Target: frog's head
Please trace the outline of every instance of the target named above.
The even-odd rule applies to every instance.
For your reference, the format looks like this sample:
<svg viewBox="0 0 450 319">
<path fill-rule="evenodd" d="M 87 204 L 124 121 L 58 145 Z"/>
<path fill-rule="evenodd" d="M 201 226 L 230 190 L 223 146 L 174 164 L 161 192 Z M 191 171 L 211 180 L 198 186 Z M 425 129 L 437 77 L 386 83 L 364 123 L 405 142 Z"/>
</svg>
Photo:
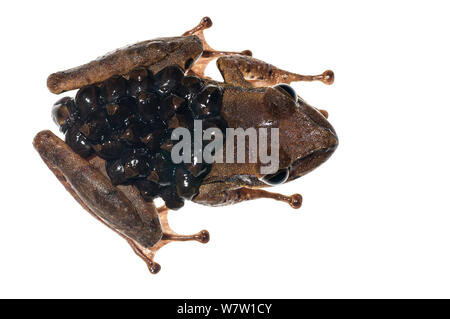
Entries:
<svg viewBox="0 0 450 319">
<path fill-rule="evenodd" d="M 223 182 L 235 184 L 235 186 L 272 186 L 292 180 L 304 175 L 320 165 L 330 157 L 338 145 L 338 140 L 335 131 L 322 112 L 311 106 L 298 96 L 290 86 L 284 84 L 271 87 L 246 90 L 234 88 L 226 89 L 223 96 L 222 115 L 230 128 L 257 128 L 265 128 L 269 130 L 268 147 L 267 154 L 271 154 L 270 128 L 279 128 L 279 160 L 278 167 L 275 173 L 269 174 L 262 173 L 261 168 L 268 165 L 261 163 L 259 157 L 257 163 L 215 163 L 205 182 Z M 248 151 L 248 140 L 246 144 L 246 151 Z"/>
<path fill-rule="evenodd" d="M 264 98 L 264 103 L 267 108 L 273 110 L 277 114 L 279 131 L 279 150 L 280 162 L 278 171 L 276 173 L 264 176 L 262 180 L 270 185 L 276 184 L 283 180 L 288 181 L 293 180 L 304 175 L 317 167 L 327 160 L 333 153 L 338 145 L 338 139 L 334 129 L 327 119 L 327 113 L 319 110 L 309 105 L 300 97 L 296 93 L 293 88 L 286 84 L 282 84 L 267 89 Z"/>
</svg>

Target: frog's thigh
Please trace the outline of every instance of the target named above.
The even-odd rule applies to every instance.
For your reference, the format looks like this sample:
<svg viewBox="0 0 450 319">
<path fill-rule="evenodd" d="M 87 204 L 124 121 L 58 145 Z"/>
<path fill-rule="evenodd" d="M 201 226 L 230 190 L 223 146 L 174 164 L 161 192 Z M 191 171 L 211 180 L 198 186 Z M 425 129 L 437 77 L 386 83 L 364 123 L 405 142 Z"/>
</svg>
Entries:
<svg viewBox="0 0 450 319">
<path fill-rule="evenodd" d="M 334 80 L 334 75 L 332 71 L 328 70 L 319 75 L 302 75 L 283 70 L 263 61 L 254 58 L 250 56 L 236 55 L 231 55 L 218 58 L 216 63 L 226 83 L 246 87 L 264 87 L 274 85 L 280 83 L 290 83 L 294 81 L 321 81 L 326 84 L 332 84 Z"/>
<path fill-rule="evenodd" d="M 42 131 L 36 135 L 33 143 L 42 158 L 47 165 L 72 195 L 85 209 L 112 229 L 124 237 L 130 238 L 146 247 L 151 247 L 161 239 L 162 235 L 161 225 L 157 219 L 143 218 L 139 214 L 133 204 L 125 195 L 125 194 L 113 185 L 108 178 L 73 151 L 60 139 L 50 131 Z"/>
</svg>

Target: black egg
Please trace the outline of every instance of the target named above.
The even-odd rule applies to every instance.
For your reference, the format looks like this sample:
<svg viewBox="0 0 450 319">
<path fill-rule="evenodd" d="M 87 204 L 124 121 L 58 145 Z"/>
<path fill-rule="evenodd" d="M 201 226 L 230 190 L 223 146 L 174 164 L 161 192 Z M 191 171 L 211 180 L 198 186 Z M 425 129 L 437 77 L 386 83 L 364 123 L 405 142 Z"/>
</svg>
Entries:
<svg viewBox="0 0 450 319">
<path fill-rule="evenodd" d="M 171 94 L 167 96 L 161 101 L 161 106 L 159 110 L 159 114 L 160 118 L 164 121 L 168 121 L 175 113 L 178 109 L 182 107 L 186 102 L 186 100 L 185 99 L 174 94 Z"/>
<path fill-rule="evenodd" d="M 277 89 L 280 90 L 291 97 L 296 103 L 298 99 L 298 97 L 295 91 L 290 85 L 283 83 L 273 86 Z"/>
<path fill-rule="evenodd" d="M 119 98 L 125 96 L 127 91 L 127 82 L 124 77 L 118 76 L 113 76 L 103 82 L 101 89 L 101 94 L 103 99 L 105 103 L 110 103 L 115 101 Z"/>
<path fill-rule="evenodd" d="M 159 98 L 157 94 L 149 92 L 142 92 L 138 95 L 137 102 L 138 111 L 140 115 L 144 120 L 149 122 L 152 123 L 157 120 L 156 119 L 157 115 L 159 106 Z"/>
<path fill-rule="evenodd" d="M 180 83 L 184 76 L 184 72 L 178 66 L 175 65 L 166 67 L 158 72 L 155 76 L 154 86 L 157 91 L 163 95 L 168 94 L 174 90 Z"/>
<path fill-rule="evenodd" d="M 127 117 L 124 121 L 125 128 L 130 128 L 133 132 L 135 137 L 138 139 L 141 137 L 145 136 L 150 132 L 152 131 L 152 128 L 144 122 L 143 121 L 137 114 L 132 114 L 131 116 Z"/>
<path fill-rule="evenodd" d="M 147 155 L 146 151 L 142 149 L 135 149 L 127 153 L 122 156 L 122 161 L 124 165 L 126 178 L 129 179 L 137 177 L 146 177 L 150 172 L 151 168 L 150 163 L 150 159 Z"/>
<path fill-rule="evenodd" d="M 125 168 L 121 160 L 117 158 L 117 160 L 110 161 L 106 161 L 106 171 L 111 181 L 114 185 L 122 184 L 126 182 L 127 178 L 125 174 Z"/>
<path fill-rule="evenodd" d="M 80 127 L 80 131 L 91 141 L 96 144 L 101 142 L 104 138 L 106 134 L 108 134 L 110 126 L 106 118 L 105 112 L 102 111 L 91 114 L 88 119 L 87 122 Z"/>
<path fill-rule="evenodd" d="M 139 143 L 139 139 L 134 132 L 133 128 L 131 127 L 127 127 L 122 133 L 120 137 L 120 140 L 128 144 L 133 145 Z"/>
<path fill-rule="evenodd" d="M 163 132 L 159 130 L 155 130 L 140 138 L 141 142 L 146 145 L 146 146 L 149 150 L 153 152 L 159 149 L 159 148 L 161 144 L 161 139 L 163 135 Z"/>
<path fill-rule="evenodd" d="M 96 111 L 101 106 L 100 97 L 100 90 L 97 86 L 93 85 L 89 85 L 82 88 L 78 91 L 75 98 L 75 102 L 76 106 L 79 111 L 81 118 L 85 118 L 92 112 Z"/>
<path fill-rule="evenodd" d="M 129 76 L 129 80 L 135 81 L 139 83 L 141 83 L 145 81 L 149 77 L 153 77 L 153 76 L 152 72 L 144 67 L 139 67 L 130 71 L 128 75 Z"/>
<path fill-rule="evenodd" d="M 162 144 L 161 144 L 160 148 L 163 150 L 168 151 L 166 152 L 171 152 L 171 151 L 174 146 L 176 142 L 170 139 L 171 138 L 166 138 Z"/>
<path fill-rule="evenodd" d="M 71 127 L 66 133 L 65 137 L 65 141 L 70 148 L 76 153 L 82 157 L 85 158 L 92 154 L 93 150 L 86 137 L 80 132 L 79 131 L 77 127 Z"/>
<path fill-rule="evenodd" d="M 123 146 L 121 142 L 119 141 L 118 137 L 114 136 L 114 137 L 110 138 L 99 144 L 95 145 L 93 145 L 93 147 L 97 155 L 104 159 L 110 160 L 113 159 L 118 159 L 121 155 L 123 151 Z"/>
<path fill-rule="evenodd" d="M 176 113 L 180 116 L 179 119 L 183 124 L 184 122 L 183 127 L 192 128 L 194 124 L 194 118 L 198 117 L 194 116 L 194 115 L 191 108 L 192 103 L 186 103 L 185 105 L 178 109 Z"/>
<path fill-rule="evenodd" d="M 199 180 L 190 174 L 190 172 L 185 169 L 181 166 L 176 168 L 175 177 L 175 182 L 177 193 L 180 197 L 190 200 L 196 195 L 198 194 Z"/>
<path fill-rule="evenodd" d="M 175 166 L 173 164 L 171 160 L 170 153 L 165 152 L 161 151 L 154 156 L 151 163 L 153 168 L 154 168 L 154 172 L 157 176 L 157 180 L 158 184 L 162 186 L 166 186 L 172 183 L 174 175 L 175 170 Z"/>
<path fill-rule="evenodd" d="M 194 115 L 198 118 L 204 118 L 217 116 L 220 114 L 222 103 L 222 91 L 218 86 L 208 85 L 200 92 L 194 100 L 192 104 L 192 108 Z"/>
<path fill-rule="evenodd" d="M 141 67 L 142 68 L 137 68 L 133 70 L 128 74 L 129 78 L 128 83 L 128 94 L 134 97 L 138 96 L 140 92 L 146 91 L 150 88 L 153 81 L 153 75 L 150 71 L 145 68 Z"/>
<path fill-rule="evenodd" d="M 167 121 L 168 128 L 172 130 L 179 127 L 189 128 L 191 127 L 193 123 L 187 120 L 183 115 L 178 113 L 171 117 L 169 121 Z"/>
<path fill-rule="evenodd" d="M 106 105 L 106 115 L 108 119 L 108 121 L 113 128 L 117 128 L 125 126 L 125 120 L 131 113 L 127 105 L 123 104 L 115 103 L 110 103 Z"/>
<path fill-rule="evenodd" d="M 121 106 L 128 108 L 131 112 L 136 113 L 137 111 L 137 99 L 134 98 L 130 96 L 125 96 L 120 98 L 115 102 Z"/>
<path fill-rule="evenodd" d="M 73 98 L 69 97 L 64 97 L 57 101 L 54 105 L 52 109 L 52 115 L 53 121 L 57 124 L 61 131 L 65 133 L 74 123 L 76 119 L 76 111 L 75 104 Z"/>
<path fill-rule="evenodd" d="M 148 180 L 137 180 L 135 184 L 138 189 L 139 190 L 141 195 L 144 199 L 146 201 L 151 201 L 159 195 L 159 186 L 155 183 Z"/>
<path fill-rule="evenodd" d="M 161 197 L 164 201 L 166 205 L 169 209 L 176 210 L 184 206 L 184 200 L 180 197 L 179 197 L 175 188 L 170 186 L 165 186 L 167 187 L 162 187 L 160 190 L 160 195 Z"/>
<path fill-rule="evenodd" d="M 195 76 L 185 76 L 181 81 L 180 85 L 177 87 L 176 92 L 179 96 L 183 97 L 190 102 L 192 101 L 196 94 L 197 94 L 202 90 L 204 85 L 202 80 L 199 78 Z"/>
</svg>

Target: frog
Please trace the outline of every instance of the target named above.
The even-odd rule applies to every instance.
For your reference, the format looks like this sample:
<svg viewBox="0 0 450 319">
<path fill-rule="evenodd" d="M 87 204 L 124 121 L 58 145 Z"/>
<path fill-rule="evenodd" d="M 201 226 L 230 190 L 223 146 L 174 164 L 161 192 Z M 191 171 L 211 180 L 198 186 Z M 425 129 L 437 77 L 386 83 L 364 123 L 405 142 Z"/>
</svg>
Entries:
<svg viewBox="0 0 450 319">
<path fill-rule="evenodd" d="M 108 158 L 118 141 L 103 140 L 101 144 L 93 144 L 90 138 L 105 118 L 117 114 L 121 104 L 108 103 L 121 89 L 120 83 L 126 83 L 128 91 L 136 92 L 138 107 L 152 107 L 152 94 L 139 90 L 151 75 L 155 90 L 173 90 L 171 76 L 188 85 L 200 84 L 203 91 L 207 91 L 207 103 L 216 95 L 221 107 L 216 110 L 215 119 L 219 118 L 228 128 L 277 128 L 279 133 L 279 164 L 276 172 L 262 173 L 260 160 L 252 163 L 214 162 L 206 168 L 193 165 L 181 170 L 179 183 L 188 181 L 185 176 L 200 176 L 195 186 L 181 192 L 184 197 L 195 203 L 212 207 L 230 205 L 261 198 L 271 199 L 287 203 L 296 210 L 301 207 L 303 199 L 300 194 L 287 195 L 271 192 L 264 189 L 292 181 L 310 172 L 329 159 L 339 144 L 336 132 L 328 120 L 328 112 L 311 106 L 301 98 L 289 84 L 295 81 L 320 81 L 328 85 L 334 83 L 334 74 L 330 69 L 318 75 L 303 75 L 283 70 L 254 57 L 251 51 L 215 51 L 205 39 L 204 31 L 212 26 L 212 19 L 204 16 L 198 25 L 179 36 L 159 38 L 141 42 L 118 49 L 80 66 L 51 74 L 47 80 L 47 88 L 55 94 L 78 89 L 75 106 L 72 98 L 64 98 L 56 103 L 52 112 L 55 121 L 66 135 L 65 141 L 49 130 L 43 130 L 34 137 L 33 145 L 46 165 L 80 205 L 95 218 L 125 239 L 134 251 L 146 264 L 152 274 L 158 273 L 162 267 L 155 260 L 156 252 L 168 243 L 176 241 L 195 241 L 206 244 L 211 237 L 206 229 L 190 235 L 177 234 L 169 225 L 168 213 L 181 207 L 183 200 L 165 199 L 161 173 L 155 183 L 155 169 L 147 168 L 152 172 L 140 179 L 132 166 L 108 165 Z M 75 124 L 71 111 L 79 103 L 77 114 L 82 114 L 81 104 L 90 108 L 97 97 L 88 92 L 107 92 L 99 94 L 107 103 L 88 124 Z M 171 116 L 164 129 L 181 125 L 183 118 L 173 121 L 183 100 L 165 92 L 165 100 L 172 109 Z M 217 81 L 205 75 L 205 68 L 214 59 L 224 81 Z M 156 184 L 165 204 L 157 208 L 150 193 Z M 116 172 L 131 172 L 132 182 L 117 182 Z M 135 140 L 132 130 L 123 129 L 120 142 Z M 194 101 L 200 93 L 193 97 L 186 92 L 187 99 L 195 99 L 190 105 L 202 105 L 201 112 L 209 111 L 208 106 Z M 157 143 L 159 151 L 172 145 L 166 141 Z M 158 111 L 160 117 L 168 111 L 161 101 Z M 144 138 L 147 146 L 154 140 L 153 132 Z M 139 154 L 134 151 L 132 163 L 139 163 Z M 154 80 L 170 74 L 168 81 Z M 163 156 L 158 163 L 163 166 L 167 158 Z M 177 175 L 179 168 L 169 171 Z M 179 191 L 181 186 L 176 184 L 174 189 Z M 135 143 L 143 144 L 143 137 Z M 123 121 L 129 124 L 131 117 Z"/>
</svg>

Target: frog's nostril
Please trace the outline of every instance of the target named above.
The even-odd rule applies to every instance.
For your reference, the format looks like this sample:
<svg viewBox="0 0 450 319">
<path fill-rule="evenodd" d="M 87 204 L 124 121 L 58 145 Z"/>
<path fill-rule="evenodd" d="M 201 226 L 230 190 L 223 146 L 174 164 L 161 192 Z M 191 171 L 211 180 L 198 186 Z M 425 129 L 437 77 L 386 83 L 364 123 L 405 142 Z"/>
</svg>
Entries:
<svg viewBox="0 0 450 319">
<path fill-rule="evenodd" d="M 277 171 L 277 172 L 273 174 L 269 174 L 263 177 L 262 180 L 263 181 L 267 184 L 273 186 L 278 185 L 283 183 L 288 179 L 289 175 L 289 170 L 286 168 L 284 168 Z"/>
</svg>

